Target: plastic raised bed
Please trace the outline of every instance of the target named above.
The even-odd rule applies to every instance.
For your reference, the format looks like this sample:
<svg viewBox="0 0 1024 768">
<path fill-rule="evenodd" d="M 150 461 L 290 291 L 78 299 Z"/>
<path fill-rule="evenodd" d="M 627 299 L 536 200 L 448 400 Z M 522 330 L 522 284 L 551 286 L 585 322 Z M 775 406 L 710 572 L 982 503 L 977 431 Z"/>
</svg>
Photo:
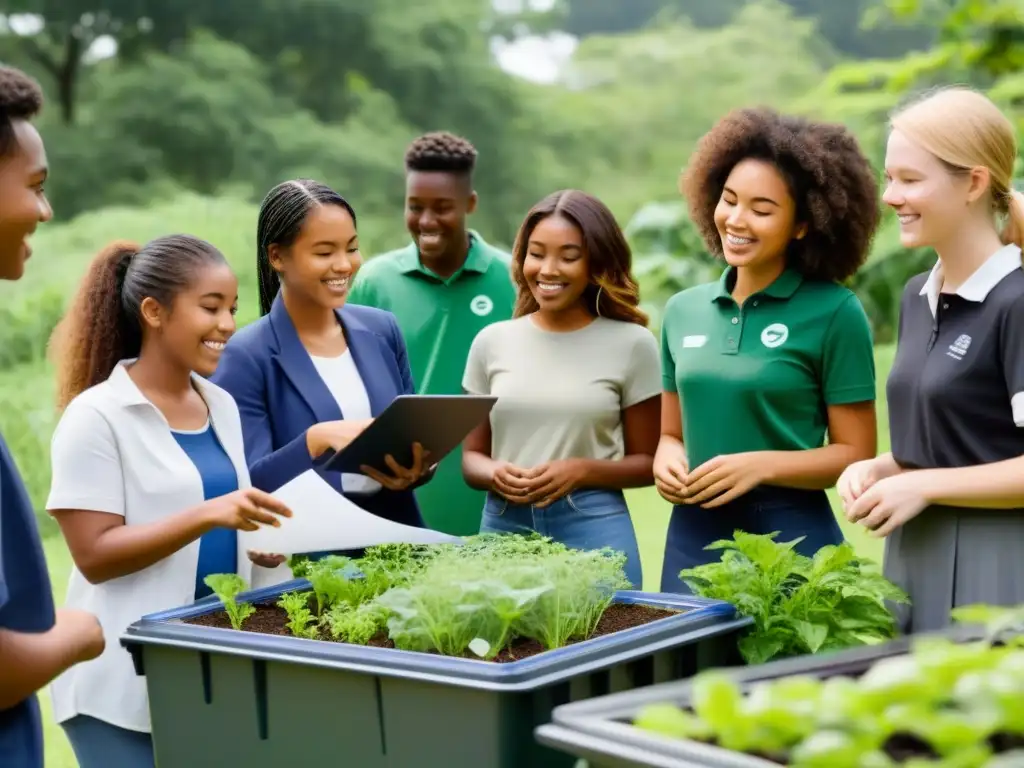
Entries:
<svg viewBox="0 0 1024 768">
<path fill-rule="evenodd" d="M 340 764 L 362 768 L 466 765 L 475 768 L 572 766 L 575 759 L 537 744 L 532 733 L 560 704 L 690 676 L 705 668 L 738 663 L 737 636 L 750 622 L 727 603 L 679 595 L 620 591 L 615 601 L 686 611 L 681 614 L 513 662 L 501 663 L 196 626 L 182 621 L 221 608 L 214 597 L 188 607 L 145 617 L 128 628 L 120 642 L 133 654 L 137 672 L 146 676 L 158 768 L 199 768 L 236 764 L 252 768 L 312 764 Z M 240 599 L 255 603 L 270 600 L 309 582 L 294 581 L 244 594 Z"/>
<path fill-rule="evenodd" d="M 535 733 L 539 743 L 585 760 L 590 768 L 779 768 L 779 763 L 695 741 L 666 737 L 637 728 L 632 724 L 639 711 L 649 704 L 668 703 L 684 708 L 690 706 L 692 683 L 688 679 L 559 706 L 552 712 L 552 722 L 538 727 Z M 839 675 L 858 677 L 877 661 L 906 654 L 916 638 L 902 637 L 889 642 L 825 654 L 786 659 L 733 670 L 729 673 L 745 689 L 754 683 L 797 675 L 809 675 L 822 679 Z M 934 635 L 961 641 L 978 640 L 983 634 L 975 627 L 959 626 Z"/>
</svg>

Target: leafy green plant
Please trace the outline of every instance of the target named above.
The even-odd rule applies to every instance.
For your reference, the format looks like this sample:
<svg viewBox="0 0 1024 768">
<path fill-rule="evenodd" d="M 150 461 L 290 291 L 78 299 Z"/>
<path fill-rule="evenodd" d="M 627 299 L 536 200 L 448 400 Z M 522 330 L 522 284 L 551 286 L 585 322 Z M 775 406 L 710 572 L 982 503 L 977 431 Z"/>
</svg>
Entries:
<svg viewBox="0 0 1024 768">
<path fill-rule="evenodd" d="M 247 584 L 238 574 L 212 574 L 204 577 L 204 582 L 221 601 L 225 611 L 228 616 L 232 626 L 236 630 L 240 630 L 244 621 L 255 612 L 255 608 L 248 602 L 239 603 L 236 598 L 239 594 L 247 589 Z"/>
<path fill-rule="evenodd" d="M 309 607 L 310 599 L 309 593 L 293 591 L 283 594 L 279 599 L 278 604 L 286 613 L 288 617 L 287 627 L 294 636 L 303 638 L 316 639 L 318 635 L 318 627 L 316 617 Z"/>
<path fill-rule="evenodd" d="M 722 748 L 761 756 L 797 768 L 889 768 L 900 765 L 940 768 L 977 768 L 1001 764 L 1012 765 L 1011 757 L 1024 747 L 1024 649 L 1016 642 L 997 645 L 989 640 L 961 644 L 935 637 L 916 640 L 910 654 L 882 659 L 856 680 L 843 676 L 820 680 L 803 674 L 757 683 L 744 692 L 732 677 L 714 669 L 693 679 L 690 710 L 663 702 L 643 707 L 632 723 L 638 728 L 665 736 L 715 743 Z M 973 606 L 961 612 L 972 621 L 984 616 L 1007 625 L 1008 617 L 1024 615 L 1021 609 L 996 611 L 987 606 Z"/>
<path fill-rule="evenodd" d="M 716 541 L 705 549 L 724 551 L 720 561 L 681 571 L 680 576 L 697 595 L 726 601 L 736 606 L 738 612 L 753 619 L 754 625 L 740 641 L 740 652 L 749 664 L 758 664 L 776 658 L 841 649 L 857 645 L 877 643 L 896 635 L 896 622 L 885 601 L 904 603 L 908 601 L 906 594 L 882 576 L 874 563 L 856 555 L 851 545 L 825 546 L 810 559 L 793 551 L 802 538 L 787 542 L 775 542 L 777 533 L 758 535 L 737 531 L 733 539 Z"/>
</svg>

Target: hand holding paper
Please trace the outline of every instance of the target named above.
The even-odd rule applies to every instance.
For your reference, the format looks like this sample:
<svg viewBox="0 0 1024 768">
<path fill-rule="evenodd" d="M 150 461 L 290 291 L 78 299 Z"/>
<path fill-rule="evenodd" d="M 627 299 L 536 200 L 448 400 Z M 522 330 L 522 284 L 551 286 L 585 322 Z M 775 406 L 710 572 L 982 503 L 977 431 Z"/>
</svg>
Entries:
<svg viewBox="0 0 1024 768">
<path fill-rule="evenodd" d="M 307 552 L 356 549 L 387 543 L 461 543 L 462 539 L 431 530 L 395 523 L 367 512 L 336 491 L 313 470 L 309 470 L 280 488 L 271 495 L 292 510 L 292 517 L 276 528 L 264 527 L 256 531 L 239 533 L 241 543 L 246 549 L 258 552 L 288 555 Z"/>
</svg>

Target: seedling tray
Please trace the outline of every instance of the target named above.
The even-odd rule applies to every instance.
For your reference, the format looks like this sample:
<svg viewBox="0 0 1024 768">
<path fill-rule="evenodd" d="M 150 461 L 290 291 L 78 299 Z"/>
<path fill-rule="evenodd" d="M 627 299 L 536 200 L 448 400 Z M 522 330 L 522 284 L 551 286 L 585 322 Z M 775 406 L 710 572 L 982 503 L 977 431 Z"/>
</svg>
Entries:
<svg viewBox="0 0 1024 768">
<path fill-rule="evenodd" d="M 687 612 L 517 661 L 502 663 L 198 626 L 184 621 L 221 608 L 215 597 L 191 606 L 145 617 L 128 628 L 120 640 L 133 656 L 138 674 L 146 676 L 155 753 L 159 768 L 217 768 L 231 764 L 251 768 L 314 764 L 374 767 L 469 766 L 476 768 L 572 768 L 575 759 L 534 742 L 533 730 L 550 719 L 555 706 L 689 676 L 708 667 L 738 664 L 737 635 L 751 623 L 726 603 L 687 596 L 626 591 L 616 594 L 616 603 L 635 603 Z M 243 594 L 239 599 L 254 602 L 273 600 L 285 592 L 310 587 L 303 579 Z"/>
<path fill-rule="evenodd" d="M 631 723 L 646 705 L 666 702 L 687 709 L 691 703 L 691 680 L 682 680 L 562 705 L 554 709 L 551 723 L 537 727 L 536 736 L 539 743 L 585 760 L 590 768 L 780 768 L 778 763 L 697 741 L 667 737 L 637 728 Z M 909 653 L 913 639 L 902 637 L 889 642 L 830 653 L 787 659 L 731 670 L 729 674 L 740 683 L 744 692 L 754 683 L 797 675 L 811 675 L 822 679 L 839 675 L 858 677 L 879 660 Z M 948 631 L 934 634 L 960 641 L 976 640 L 983 636 L 977 628 L 961 626 Z"/>
</svg>

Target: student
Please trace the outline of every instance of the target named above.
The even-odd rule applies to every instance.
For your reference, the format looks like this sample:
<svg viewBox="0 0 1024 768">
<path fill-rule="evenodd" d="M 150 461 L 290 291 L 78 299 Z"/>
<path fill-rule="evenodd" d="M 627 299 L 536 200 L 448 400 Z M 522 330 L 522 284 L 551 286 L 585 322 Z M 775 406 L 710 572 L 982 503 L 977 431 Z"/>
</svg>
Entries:
<svg viewBox="0 0 1024 768">
<path fill-rule="evenodd" d="M 206 242 L 182 234 L 156 239 L 140 248 L 128 243 L 113 243 L 93 261 L 73 303 L 54 335 L 59 406 L 64 410 L 52 439 L 52 483 L 46 507 L 60 525 L 74 562 L 67 593 L 68 606 L 87 606 L 98 614 L 106 637 L 106 649 L 97 660 L 75 667 L 52 683 L 53 716 L 66 732 L 81 768 L 137 768 L 153 765 L 146 686 L 118 641 L 125 628 L 144 615 L 184 605 L 211 592 L 202 582 L 211 573 L 236 572 L 248 579 L 250 568 L 246 552 L 240 551 L 236 530 L 252 531 L 291 513 L 281 503 L 249 485 L 238 410 L 229 394 L 206 381 L 235 327 L 237 280 L 221 253 Z"/>
<path fill-rule="evenodd" d="M 651 485 L 653 455 L 658 443 L 659 395 L 657 342 L 639 308 L 638 286 L 631 273 L 631 251 L 611 212 L 598 200 L 574 189 L 548 195 L 527 214 L 514 246 L 513 276 L 517 287 L 515 318 L 486 327 L 472 343 L 463 383 L 467 393 L 499 396 L 490 418 L 466 438 L 463 465 L 467 484 L 488 492 L 480 532 L 539 532 L 574 548 L 589 549 L 608 547 L 627 554 L 626 574 L 636 589 L 642 586 L 642 572 L 635 533 L 622 489 Z"/>
<path fill-rule="evenodd" d="M 359 272 L 349 302 L 393 311 L 408 345 L 410 367 L 419 392 L 426 394 L 459 394 L 468 351 L 475 336 L 488 325 L 511 318 L 515 295 L 509 268 L 511 256 L 486 243 L 478 233 L 467 229 L 467 218 L 478 205 L 472 181 L 477 152 L 467 140 L 444 132 L 427 134 L 413 141 L 405 156 L 406 178 L 405 222 L 413 240 L 407 247 L 370 259 Z M 431 483 L 416 490 L 427 526 L 454 535 L 468 535 L 478 532 L 484 494 L 467 486 L 461 475 L 461 448 L 442 460 Z"/>
<path fill-rule="evenodd" d="M 700 140 L 684 175 L 683 190 L 693 219 L 711 252 L 723 256 L 727 266 L 720 280 L 685 290 L 670 299 L 664 311 L 662 334 L 663 387 L 661 439 L 653 469 L 660 494 L 674 505 L 667 536 L 662 577 L 663 592 L 688 592 L 679 571 L 720 559 L 721 552 L 704 550 L 713 541 L 732 538 L 736 529 L 760 535 L 778 531 L 780 543 L 804 537 L 795 550 L 806 555 L 844 540 L 825 492 L 851 462 L 873 456 L 876 450 L 875 381 L 871 332 L 863 308 L 854 294 L 842 285 L 865 260 L 879 217 L 875 176 L 853 137 L 841 126 L 808 122 L 759 108 L 733 111 Z"/>
<path fill-rule="evenodd" d="M 36 692 L 73 664 L 94 659 L 104 650 L 103 632 L 94 615 L 72 608 L 54 609 L 52 589 L 31 503 L 10 451 L 0 435 L 0 754 L 3 765 L 13 768 L 44 768 L 43 732 Z M 28 240 L 38 225 L 52 219 L 52 211 L 44 191 L 48 163 L 41 138 L 31 123 L 42 107 L 42 93 L 37 83 L 18 70 L 0 66 L 0 280 L 20 280 L 32 251 Z"/>
<path fill-rule="evenodd" d="M 350 287 L 361 262 L 355 214 L 350 204 L 330 188 L 311 180 L 286 181 L 270 191 L 260 207 L 257 230 L 257 266 L 259 278 L 261 319 L 241 330 L 228 345 L 213 380 L 233 395 L 240 409 L 250 472 L 255 486 L 271 492 L 314 466 L 330 484 L 365 510 L 400 523 L 422 527 L 422 520 L 412 489 L 431 478 L 431 468 L 420 446 L 413 446 L 413 467 L 401 467 L 391 459 L 389 476 L 366 466 L 362 475 L 325 472 L 318 462 L 329 450 L 339 451 L 374 420 L 398 395 L 415 393 L 402 336 L 391 312 L 346 304 Z"/>
<path fill-rule="evenodd" d="M 887 384 L 892 452 L 850 466 L 839 480 L 839 491 L 849 517 L 886 539 L 885 574 L 908 592 L 912 601 L 904 619 L 906 632 L 932 631 L 949 625 L 952 608 L 973 603 L 1013 606 L 1024 602 L 1024 457 L 1024 273 L 1021 268 L 1021 247 L 1024 242 L 1024 198 L 1011 187 L 1017 150 L 1015 127 L 986 97 L 965 88 L 942 89 L 898 112 L 892 120 L 885 161 L 886 183 L 883 200 L 897 212 L 904 247 L 932 247 L 939 257 L 932 271 L 912 277 L 902 295 L 896 357 Z"/>
</svg>

